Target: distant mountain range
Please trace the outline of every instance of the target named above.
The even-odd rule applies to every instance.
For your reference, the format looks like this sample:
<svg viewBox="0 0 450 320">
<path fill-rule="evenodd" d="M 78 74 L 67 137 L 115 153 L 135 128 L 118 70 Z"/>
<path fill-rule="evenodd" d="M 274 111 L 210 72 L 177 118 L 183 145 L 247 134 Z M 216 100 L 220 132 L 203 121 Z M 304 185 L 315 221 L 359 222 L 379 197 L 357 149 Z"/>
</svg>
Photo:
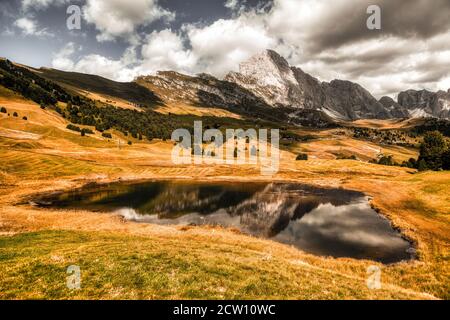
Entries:
<svg viewBox="0 0 450 320">
<path fill-rule="evenodd" d="M 97 76 L 44 68 L 39 69 L 27 68 L 37 73 L 41 77 L 69 88 L 119 98 L 133 104 L 148 106 L 176 103 L 182 105 L 222 108 L 257 119 L 275 120 L 295 124 L 313 123 L 317 127 L 326 126 L 331 122 L 342 120 L 410 118 L 435 118 L 446 119 L 450 118 L 450 90 L 434 92 L 409 90 L 399 93 L 397 102 L 389 97 L 383 97 L 379 100 L 357 83 L 341 80 L 334 80 L 330 82 L 322 82 L 297 67 L 293 67 L 275 51 L 265 50 L 240 64 L 239 72 L 230 72 L 221 80 L 207 74 L 192 76 L 185 75 L 172 71 L 162 71 L 150 76 L 142 76 L 129 83 L 120 83 Z"/>
<path fill-rule="evenodd" d="M 239 105 L 244 101 L 248 104 L 254 104 L 274 108 L 284 108 L 290 110 L 290 117 L 294 119 L 299 111 L 312 110 L 322 112 L 334 120 L 381 119 L 423 117 L 450 118 L 450 88 L 448 92 L 440 91 L 435 93 L 424 90 L 420 91 L 409 90 L 399 93 L 397 102 L 388 97 L 383 97 L 379 101 L 360 85 L 349 81 L 335 80 L 329 82 L 322 82 L 298 68 L 290 66 L 288 62 L 276 52 L 271 50 L 267 50 L 240 64 L 239 72 L 230 72 L 222 81 L 209 75 L 201 74 L 196 77 L 185 76 L 175 72 L 160 72 L 155 76 L 140 77 L 136 81 L 157 93 L 164 93 L 162 99 L 173 100 L 186 100 L 203 105 L 222 106 Z"/>
</svg>

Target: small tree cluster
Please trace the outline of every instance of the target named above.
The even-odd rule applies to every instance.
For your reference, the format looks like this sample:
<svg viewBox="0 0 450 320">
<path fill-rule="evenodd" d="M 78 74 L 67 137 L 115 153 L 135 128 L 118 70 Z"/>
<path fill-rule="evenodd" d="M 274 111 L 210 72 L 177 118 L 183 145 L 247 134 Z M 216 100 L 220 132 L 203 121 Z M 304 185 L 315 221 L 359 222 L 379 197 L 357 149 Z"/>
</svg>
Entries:
<svg viewBox="0 0 450 320">
<path fill-rule="evenodd" d="M 66 128 L 73 131 L 80 132 L 81 132 L 81 128 L 72 124 L 68 124 Z"/>
<path fill-rule="evenodd" d="M 419 158 L 417 162 L 417 169 L 423 171 L 428 170 L 432 170 L 436 171 L 444 169 L 445 170 L 449 170 L 450 165 L 449 161 L 450 153 L 450 149 L 442 133 L 438 131 L 433 131 L 425 133 L 423 141 L 420 147 L 420 154 Z"/>
</svg>

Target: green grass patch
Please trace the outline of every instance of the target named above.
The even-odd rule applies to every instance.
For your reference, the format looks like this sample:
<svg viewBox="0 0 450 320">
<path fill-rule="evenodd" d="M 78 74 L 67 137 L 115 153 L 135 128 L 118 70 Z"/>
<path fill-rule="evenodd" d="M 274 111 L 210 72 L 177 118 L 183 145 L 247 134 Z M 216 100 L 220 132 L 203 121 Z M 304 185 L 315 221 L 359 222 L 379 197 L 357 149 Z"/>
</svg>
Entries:
<svg viewBox="0 0 450 320">
<path fill-rule="evenodd" d="M 186 241 L 178 237 L 147 237 L 100 232 L 44 231 L 0 238 L 0 299 L 203 299 L 308 299 L 350 297 L 357 298 L 374 298 L 378 295 L 389 298 L 406 297 L 400 292 L 383 290 L 376 292 L 367 289 L 364 281 L 305 267 L 293 265 L 277 258 L 265 259 L 255 250 L 254 244 L 229 244 L 210 242 L 193 237 Z M 81 288 L 77 290 L 67 289 L 67 268 L 71 265 L 78 265 L 81 271 Z"/>
</svg>

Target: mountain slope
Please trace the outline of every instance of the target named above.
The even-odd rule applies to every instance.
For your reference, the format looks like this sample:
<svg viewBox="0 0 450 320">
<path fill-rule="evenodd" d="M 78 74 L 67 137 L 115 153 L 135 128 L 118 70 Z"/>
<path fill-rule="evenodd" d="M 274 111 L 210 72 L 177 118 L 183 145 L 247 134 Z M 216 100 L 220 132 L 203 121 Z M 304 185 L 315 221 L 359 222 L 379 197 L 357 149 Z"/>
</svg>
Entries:
<svg viewBox="0 0 450 320">
<path fill-rule="evenodd" d="M 244 116 L 250 120 L 256 121 L 261 120 L 267 120 L 278 123 L 320 127 L 326 127 L 334 125 L 334 121 L 322 112 L 315 110 L 308 110 L 296 109 L 289 107 L 284 107 L 274 108 L 261 97 L 257 95 L 250 90 L 230 81 L 220 80 L 210 75 L 202 74 L 195 76 L 190 76 L 171 71 L 159 72 L 153 76 L 149 76 L 139 77 L 136 82 L 158 95 L 166 104 L 177 103 L 186 103 L 194 106 L 203 107 L 216 107 L 228 110 Z"/>
<path fill-rule="evenodd" d="M 392 114 L 366 90 L 358 84 L 348 81 L 334 80 L 329 83 L 320 81 L 298 68 L 291 67 L 287 61 L 273 50 L 267 50 L 240 64 L 239 72 L 230 72 L 224 80 L 238 84 L 262 98 L 269 104 L 275 107 L 289 107 L 299 109 L 310 109 L 322 111 L 334 119 L 352 120 L 364 118 L 375 118 L 382 119 L 391 118 Z"/>
<path fill-rule="evenodd" d="M 107 98 L 118 98 L 140 106 L 152 107 L 163 104 L 159 97 L 149 90 L 141 86 L 134 82 L 117 82 L 95 75 L 85 74 L 73 72 L 67 72 L 54 69 L 42 68 L 41 69 L 35 70 L 37 74 L 46 79 L 57 83 L 71 89 L 79 89 L 105 96 Z"/>
<path fill-rule="evenodd" d="M 414 90 L 408 90 L 400 93 L 398 97 L 398 103 L 400 105 L 408 110 L 411 117 L 427 117 L 446 118 L 450 118 L 450 89 L 446 92 L 444 91 L 432 92 L 425 90 L 418 91 Z"/>
</svg>

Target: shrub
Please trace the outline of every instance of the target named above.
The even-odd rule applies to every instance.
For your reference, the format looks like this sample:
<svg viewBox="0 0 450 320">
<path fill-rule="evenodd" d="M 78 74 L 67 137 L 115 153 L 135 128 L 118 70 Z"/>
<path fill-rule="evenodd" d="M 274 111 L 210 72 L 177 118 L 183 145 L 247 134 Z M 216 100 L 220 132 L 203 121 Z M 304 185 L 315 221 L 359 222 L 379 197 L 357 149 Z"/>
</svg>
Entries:
<svg viewBox="0 0 450 320">
<path fill-rule="evenodd" d="M 1 107 L 0 110 L 1 113 L 7 113 L 7 109 L 5 107 Z"/>
<path fill-rule="evenodd" d="M 132 142 L 130 141 L 128 141 L 128 145 L 132 145 Z"/>
<path fill-rule="evenodd" d="M 80 130 L 86 134 L 94 134 L 94 133 L 91 129 L 87 128 L 82 128 L 84 129 Z"/>
<path fill-rule="evenodd" d="M 450 170 L 450 147 L 448 150 L 443 153 L 442 158 L 442 169 L 446 170 Z"/>
<path fill-rule="evenodd" d="M 419 163 L 422 159 L 425 163 L 427 168 L 431 170 L 437 170 L 442 169 L 443 164 L 442 157 L 447 148 L 444 136 L 438 131 L 433 131 L 425 133 L 423 141 L 420 147 Z"/>
<path fill-rule="evenodd" d="M 394 166 L 397 164 L 393 161 L 393 157 L 390 155 L 388 156 L 383 156 L 379 159 L 378 164 L 388 166 Z"/>
<path fill-rule="evenodd" d="M 103 137 L 111 139 L 112 137 L 111 133 L 102 133 L 102 135 Z"/>
<path fill-rule="evenodd" d="M 350 156 L 342 154 L 340 154 L 337 156 L 337 160 L 357 160 L 359 159 L 355 156 L 357 155 L 352 155 Z"/>
<path fill-rule="evenodd" d="M 421 171 L 425 171 L 429 169 L 427 166 L 427 165 L 426 161 L 422 159 L 422 160 L 419 161 L 417 167 L 418 170 Z"/>
<path fill-rule="evenodd" d="M 13 117 L 18 117 L 18 113 L 16 112 L 14 112 L 13 115 Z"/>
<path fill-rule="evenodd" d="M 73 131 L 80 132 L 81 132 L 81 129 L 78 127 L 72 124 L 68 124 L 66 128 Z"/>
<path fill-rule="evenodd" d="M 298 161 L 307 161 L 308 159 L 308 155 L 304 153 L 302 153 L 300 154 L 296 157 L 297 162 Z"/>
<path fill-rule="evenodd" d="M 413 168 L 417 168 L 417 163 L 416 159 L 412 158 L 411 158 L 407 161 L 405 161 L 402 163 L 402 167 Z"/>
<path fill-rule="evenodd" d="M 26 121 L 27 119 L 28 121 L 28 119 L 25 115 L 22 119 Z"/>
<path fill-rule="evenodd" d="M 81 132 L 81 136 L 84 137 L 85 135 L 85 131 L 82 130 Z"/>
</svg>

